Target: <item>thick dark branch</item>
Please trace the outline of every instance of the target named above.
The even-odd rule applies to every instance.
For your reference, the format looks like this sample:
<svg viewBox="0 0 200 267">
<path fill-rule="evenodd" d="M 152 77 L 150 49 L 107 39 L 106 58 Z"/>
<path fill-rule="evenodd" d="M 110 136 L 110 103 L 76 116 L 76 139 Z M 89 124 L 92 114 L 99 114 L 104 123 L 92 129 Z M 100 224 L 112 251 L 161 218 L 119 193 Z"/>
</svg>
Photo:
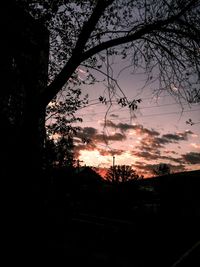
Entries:
<svg viewBox="0 0 200 267">
<path fill-rule="evenodd" d="M 90 57 L 100 52 L 109 48 L 124 44 L 130 42 L 132 42 L 139 39 L 146 34 L 151 32 L 155 30 L 155 26 L 153 25 L 147 25 L 145 27 L 130 35 L 128 35 L 110 40 L 100 44 L 90 49 L 84 53 L 83 53 L 82 57 L 82 61 L 84 61 Z"/>
<path fill-rule="evenodd" d="M 145 40 L 153 44 L 158 47 L 159 47 L 164 51 L 173 59 L 178 62 L 179 62 L 180 66 L 181 64 L 184 69 L 185 67 L 185 66 L 177 56 L 164 45 L 160 43 L 158 39 L 157 42 L 154 41 L 148 38 L 142 38 Z"/>
<path fill-rule="evenodd" d="M 131 31 L 125 30 L 111 31 L 110 29 L 110 31 L 106 31 L 99 33 L 97 33 L 91 36 L 91 38 L 95 38 L 100 37 L 107 34 L 117 34 L 115 35 L 119 34 L 123 34 L 121 33 L 126 34 L 127 34 Z"/>
<path fill-rule="evenodd" d="M 105 10 L 114 0 L 98 0 L 96 5 L 90 17 L 83 26 L 82 30 L 79 36 L 78 40 L 74 49 L 71 57 L 61 71 L 49 86 L 45 89 L 43 94 L 41 97 L 41 105 L 45 105 L 46 106 L 61 89 L 71 76 L 74 72 L 81 62 L 81 55 L 87 42 L 90 37 L 91 34 L 94 30 L 100 18 L 104 12 Z"/>
<path fill-rule="evenodd" d="M 100 18 L 104 12 L 105 10 L 114 0 L 108 0 L 110 1 L 102 0 L 98 0 L 97 3 L 96 7 L 95 7 L 91 16 L 88 21 L 86 21 L 79 36 L 75 49 L 74 49 L 76 52 L 81 54 L 91 34 L 94 30 Z"/>
<path fill-rule="evenodd" d="M 106 49 L 123 44 L 130 42 L 132 42 L 141 38 L 147 34 L 149 34 L 155 31 L 160 30 L 163 26 L 168 24 L 169 23 L 167 19 L 166 21 L 160 21 L 160 23 L 155 23 L 147 25 L 146 25 L 142 28 L 132 34 L 110 40 L 100 44 L 90 49 L 84 53 L 83 53 L 82 57 L 82 61 L 86 60 L 87 59 L 95 54 L 100 52 Z"/>
<path fill-rule="evenodd" d="M 69 79 L 81 62 L 82 62 L 94 55 L 106 49 L 123 44 L 137 40 L 143 37 L 147 34 L 164 29 L 165 26 L 173 23 L 179 19 L 183 15 L 195 4 L 199 1 L 195 0 L 190 1 L 188 5 L 184 6 L 178 13 L 164 20 L 159 20 L 152 23 L 148 25 L 145 25 L 134 32 L 135 33 L 125 35 L 125 36 L 113 39 L 100 44 L 92 48 L 85 52 L 83 52 L 86 44 L 89 39 L 91 34 L 95 28 L 95 27 L 105 10 L 114 0 L 99 0 L 91 16 L 88 21 L 84 24 L 75 48 L 73 51 L 72 56 L 54 80 L 44 91 L 44 93 L 41 97 L 42 101 L 41 105 L 47 105 L 57 93 L 61 90 L 64 85 Z"/>
<path fill-rule="evenodd" d="M 164 20 L 159 20 L 148 25 L 145 25 L 141 28 L 132 34 L 128 34 L 128 35 L 110 40 L 100 44 L 90 49 L 83 54 L 82 61 L 86 60 L 87 59 L 95 54 L 100 52 L 106 49 L 123 44 L 137 40 L 146 35 L 152 33 L 152 32 L 161 30 L 165 31 L 165 26 L 173 23 L 179 20 L 181 16 L 185 14 L 190 8 L 198 2 L 198 0 L 193 0 L 187 5 L 178 13 Z M 170 29 L 172 32 L 177 33 L 177 30 L 173 29 Z M 191 35 L 194 39 L 195 41 L 195 36 Z M 180 34 L 183 34 L 182 30 Z"/>
<path fill-rule="evenodd" d="M 79 57 L 76 57 L 75 55 L 71 57 L 67 63 L 60 72 L 57 76 L 51 83 L 49 86 L 47 86 L 40 98 L 41 100 L 40 102 L 41 106 L 47 106 L 48 104 L 56 95 L 62 88 L 70 78 L 77 68 L 81 62 Z"/>
</svg>

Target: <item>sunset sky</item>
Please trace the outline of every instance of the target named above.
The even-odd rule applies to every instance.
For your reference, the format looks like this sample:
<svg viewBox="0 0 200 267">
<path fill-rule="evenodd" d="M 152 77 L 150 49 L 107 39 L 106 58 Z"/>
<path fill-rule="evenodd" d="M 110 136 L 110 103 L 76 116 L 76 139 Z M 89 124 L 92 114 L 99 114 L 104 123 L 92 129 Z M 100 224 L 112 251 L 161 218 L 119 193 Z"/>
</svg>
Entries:
<svg viewBox="0 0 200 267">
<path fill-rule="evenodd" d="M 83 123 L 80 124 L 81 130 L 77 137 L 89 139 L 89 143 L 85 143 L 77 142 L 75 152 L 77 157 L 81 161 L 81 165 L 87 165 L 102 168 L 107 168 L 113 164 L 113 156 L 115 156 L 115 164 L 119 165 L 124 164 L 131 165 L 146 177 L 151 176 L 153 167 L 161 162 L 170 164 L 172 171 L 182 171 L 200 169 L 200 107 L 198 103 L 190 105 L 184 102 L 178 104 L 175 98 L 165 91 L 156 96 L 154 90 L 154 84 L 141 89 L 144 84 L 145 78 L 143 75 L 132 75 L 129 70 L 123 72 L 118 80 L 119 85 L 129 99 L 137 99 L 141 98 L 142 102 L 138 105 L 138 109 L 130 114 L 128 107 L 122 108 L 114 101 L 108 112 L 109 103 L 106 105 L 99 102 L 98 97 L 103 96 L 107 97 L 105 88 L 106 86 L 106 80 L 91 86 L 83 87 L 82 90 L 83 94 L 89 93 L 89 101 L 88 106 L 79 110 L 76 115 L 83 119 Z M 190 117 L 195 124 L 192 126 L 186 123 Z M 80 72 L 80 79 L 83 79 L 85 73 L 83 69 Z M 106 119 L 105 116 L 106 112 L 108 111 Z"/>
</svg>

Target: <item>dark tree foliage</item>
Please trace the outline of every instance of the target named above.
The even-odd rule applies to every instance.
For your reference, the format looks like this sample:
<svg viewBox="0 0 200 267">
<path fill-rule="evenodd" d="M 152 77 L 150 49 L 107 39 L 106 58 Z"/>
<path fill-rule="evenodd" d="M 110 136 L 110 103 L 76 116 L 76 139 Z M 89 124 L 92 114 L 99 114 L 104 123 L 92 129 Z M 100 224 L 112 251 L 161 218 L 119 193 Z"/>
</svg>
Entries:
<svg viewBox="0 0 200 267">
<path fill-rule="evenodd" d="M 164 163 L 160 163 L 160 164 L 156 166 L 153 170 L 153 171 L 156 176 L 167 175 L 171 173 L 171 169 L 169 164 Z"/>
<path fill-rule="evenodd" d="M 21 5 L 36 18 L 44 23 L 50 31 L 50 45 L 49 84 L 43 95 L 43 101 L 47 104 L 61 89 L 64 84 L 69 83 L 69 78 L 76 78 L 78 71 L 78 66 L 82 65 L 88 73 L 88 80 L 95 81 L 94 73 L 89 70 L 100 69 L 105 70 L 104 66 L 108 65 L 108 57 L 120 57 L 127 60 L 131 67 L 131 71 L 135 71 L 139 68 L 144 70 L 147 75 L 147 82 L 150 83 L 157 81 L 154 86 L 160 90 L 166 90 L 179 98 L 183 98 L 190 102 L 199 102 L 199 58 L 200 20 L 199 16 L 200 4 L 199 0 L 177 0 L 173 1 L 169 0 L 139 0 L 131 1 L 127 0 L 123 1 L 107 0 L 96 1 L 92 0 L 80 1 L 67 1 L 63 0 L 57 1 L 33 1 L 18 0 L 17 2 Z"/>
<path fill-rule="evenodd" d="M 142 179 L 143 177 L 137 174 L 136 170 L 133 169 L 132 166 L 128 165 L 117 165 L 115 166 L 111 166 L 108 170 L 106 177 L 107 180 L 113 183 L 121 183 L 126 182 L 130 180 L 135 180 Z"/>
<path fill-rule="evenodd" d="M 115 99 L 122 107 L 127 106 L 134 111 L 141 100 L 137 99 L 128 100 L 119 86 L 118 82 L 113 76 L 112 65 L 119 60 L 123 60 L 132 74 L 143 72 L 146 76 L 145 85 L 154 88 L 157 95 L 167 91 L 179 101 L 185 100 L 190 103 L 199 102 L 200 92 L 199 88 L 200 76 L 199 66 L 200 60 L 200 30 L 200 20 L 199 16 L 200 0 L 173 0 L 142 0 L 129 1 L 103 0 L 99 1 L 89 0 L 84 1 L 72 0 L 68 1 L 62 0 L 56 1 L 34 0 L 16 0 L 15 2 L 35 18 L 38 22 L 43 24 L 48 28 L 50 35 L 49 72 L 47 86 L 42 89 L 37 99 L 38 105 L 42 109 L 47 108 L 47 113 L 52 102 L 58 102 L 62 97 L 62 104 L 53 106 L 57 109 L 57 124 L 63 126 L 68 119 L 67 105 L 73 106 L 66 101 L 66 95 L 72 87 L 78 91 L 81 85 L 91 85 L 97 81 L 96 74 L 106 74 L 106 87 L 110 93 L 99 98 L 105 104 L 111 103 Z M 80 77 L 80 71 L 84 71 L 84 77 Z M 53 125 L 57 125 L 54 120 Z"/>
<path fill-rule="evenodd" d="M 116 93 L 120 88 L 118 83 L 112 76 L 112 64 L 120 59 L 125 61 L 132 74 L 143 71 L 146 75 L 146 85 L 152 84 L 158 94 L 167 91 L 179 99 L 183 98 L 189 102 L 199 102 L 199 88 L 200 74 L 199 70 L 200 56 L 200 30 L 200 0 L 189 0 L 185 1 L 179 0 L 136 0 L 132 1 L 126 0 L 87 0 L 83 1 L 75 0 L 66 1 L 62 0 L 57 1 L 37 0 L 10 0 L 4 4 L 10 10 L 15 5 L 32 16 L 39 25 L 45 25 L 49 31 L 50 41 L 48 83 L 42 85 L 29 93 L 28 83 L 23 90 L 22 95 L 30 94 L 29 100 L 25 105 L 29 110 L 23 110 L 25 117 L 30 117 L 34 123 L 29 127 L 31 132 L 35 132 L 38 145 L 34 145 L 35 149 L 32 161 L 36 158 L 42 158 L 35 155 L 38 153 L 42 154 L 45 136 L 44 123 L 45 110 L 52 109 L 52 102 L 58 102 L 54 107 L 58 109 L 58 114 L 67 115 L 68 105 L 74 105 L 66 101 L 66 96 L 70 89 L 80 90 L 81 85 L 93 84 L 96 80 L 96 73 L 106 74 L 107 87 L 109 94 L 105 98 L 110 102 L 115 98 L 120 105 L 135 109 L 140 100 L 129 100 L 120 92 Z M 66 116 L 58 116 L 56 119 L 59 125 L 63 126 L 66 122 Z M 10 101 L 10 113 L 16 109 Z M 80 71 L 84 71 L 85 76 L 80 78 Z M 62 97 L 62 104 L 58 101 Z M 25 124 L 22 128 L 27 128 Z"/>
<path fill-rule="evenodd" d="M 53 139 L 48 139 L 46 142 L 46 150 L 45 148 L 46 154 L 46 161 L 48 169 L 55 168 L 65 168 L 72 169 L 74 166 L 75 162 L 73 150 L 74 148 L 73 139 L 74 138 L 68 135 L 55 140 Z"/>
<path fill-rule="evenodd" d="M 49 145 L 52 145 L 52 153 L 56 155 L 52 163 L 54 166 L 67 167 L 73 167 L 74 156 L 72 156 L 73 152 L 74 144 L 73 139 L 77 134 L 81 127 L 75 126 L 74 127 L 74 123 L 82 122 L 81 118 L 75 116 L 76 111 L 80 108 L 85 106 L 88 102 L 87 101 L 87 95 L 81 99 L 81 93 L 80 89 L 74 88 L 69 87 L 67 93 L 63 92 L 64 96 L 65 97 L 61 97 L 62 95 L 53 99 L 47 107 L 46 112 L 46 127 L 47 135 L 46 146 L 45 150 L 50 149 Z M 46 160 L 49 161 L 48 151 L 46 151 Z"/>
<path fill-rule="evenodd" d="M 43 231 L 47 227 L 40 228 L 43 212 L 41 208 L 46 188 L 46 181 L 44 177 L 43 161 L 46 135 L 45 128 L 45 118 L 52 101 L 59 99 L 61 93 L 65 98 L 64 87 L 68 90 L 74 86 L 75 90 L 80 88 L 81 84 L 87 85 L 96 82 L 96 73 L 106 74 L 106 86 L 108 90 L 108 101 L 117 100 L 122 105 L 127 105 L 134 108 L 138 102 L 128 100 L 122 92 L 116 93 L 120 88 L 118 83 L 112 76 L 112 66 L 114 60 L 124 59 L 133 74 L 142 71 L 146 74 L 146 85 L 153 85 L 158 93 L 167 91 L 179 99 L 184 99 L 189 102 L 199 102 L 200 62 L 200 0 L 83 0 L 11 0 L 2 2 L 0 12 L 2 35 L 1 47 L 2 55 L 1 60 L 2 88 L 0 98 L 1 139 L 6 147 L 1 156 L 1 179 L 3 183 L 5 198 L 9 204 L 9 213 L 3 215 L 9 222 L 10 237 L 6 240 L 21 240 L 26 246 L 26 252 L 24 252 L 25 246 L 19 247 L 17 255 L 21 255 L 21 250 L 25 254 L 38 248 L 43 248 L 42 243 L 37 241 L 43 236 Z M 49 61 L 39 64 L 41 57 L 48 53 L 48 33 L 44 30 L 42 24 L 49 30 Z M 65 125 L 65 118 L 61 116 L 59 127 Z M 31 36 L 25 42 L 21 41 L 28 32 Z M 81 80 L 79 76 L 81 70 L 87 75 Z M 5 75 L 7 71 L 14 77 L 12 81 Z M 34 26 L 33 31 L 25 27 L 30 23 Z M 15 233 L 12 223 L 18 221 Z M 20 245 L 16 243 L 12 246 L 16 248 Z M 34 259 L 33 253 L 29 259 Z M 37 37 L 34 42 L 34 33 Z M 42 43 L 44 35 L 46 39 Z M 30 67 L 38 65 L 34 69 Z M 57 104 L 62 106 L 64 102 Z M 43 65 L 44 69 L 38 67 Z M 125 99 L 120 101 L 120 97 Z"/>
<path fill-rule="evenodd" d="M 129 100 L 120 92 L 116 93 L 120 88 L 117 82 L 112 76 L 112 63 L 120 59 L 126 61 L 132 74 L 143 71 L 146 75 L 146 85 L 152 85 L 158 94 L 167 91 L 180 101 L 185 100 L 191 103 L 199 101 L 199 92 L 200 73 L 199 68 L 200 56 L 200 30 L 200 0 L 189 0 L 185 1 L 179 0 L 142 0 L 129 1 L 103 0 L 99 1 L 89 0 L 84 1 L 72 0 L 68 1 L 62 0 L 56 1 L 34 0 L 16 0 L 15 2 L 35 18 L 38 22 L 43 24 L 48 28 L 50 35 L 49 71 L 48 84 L 43 88 L 34 101 L 40 110 L 47 108 L 47 113 L 51 103 L 63 96 L 62 107 L 55 105 L 59 113 L 65 116 L 57 116 L 57 124 L 63 126 L 68 119 L 63 112 L 63 104 L 67 111 L 66 96 L 67 92 L 73 87 L 77 90 L 83 85 L 92 84 L 96 81 L 96 73 L 104 73 L 107 77 L 107 88 L 110 93 L 102 98 L 107 102 L 111 102 L 115 98 L 120 105 L 129 107 L 134 110 L 140 100 Z M 80 70 L 85 72 L 84 78 L 79 78 Z"/>
</svg>

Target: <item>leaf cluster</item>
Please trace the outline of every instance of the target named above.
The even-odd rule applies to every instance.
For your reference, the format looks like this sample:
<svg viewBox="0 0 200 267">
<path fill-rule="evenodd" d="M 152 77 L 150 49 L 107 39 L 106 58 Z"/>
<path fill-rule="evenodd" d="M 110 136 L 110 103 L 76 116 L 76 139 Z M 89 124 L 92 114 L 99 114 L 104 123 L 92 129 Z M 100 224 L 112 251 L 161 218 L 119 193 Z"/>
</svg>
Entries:
<svg viewBox="0 0 200 267">
<path fill-rule="evenodd" d="M 113 183 L 121 183 L 126 182 L 130 180 L 136 180 L 144 178 L 138 174 L 137 174 L 136 170 L 133 169 L 132 166 L 128 165 L 117 165 L 115 166 L 110 166 L 110 168 L 108 170 L 106 177 L 107 180 Z"/>
</svg>

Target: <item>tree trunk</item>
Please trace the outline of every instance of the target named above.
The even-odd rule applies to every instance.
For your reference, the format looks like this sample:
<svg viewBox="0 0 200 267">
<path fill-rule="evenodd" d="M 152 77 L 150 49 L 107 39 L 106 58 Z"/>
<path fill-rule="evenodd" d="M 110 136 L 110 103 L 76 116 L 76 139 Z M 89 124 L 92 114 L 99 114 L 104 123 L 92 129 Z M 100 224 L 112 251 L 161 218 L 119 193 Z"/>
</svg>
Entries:
<svg viewBox="0 0 200 267">
<path fill-rule="evenodd" d="M 5 226 L 8 230 L 5 242 L 11 242 L 16 252 L 23 251 L 27 254 L 32 255 L 33 252 L 36 258 L 47 246 L 45 232 L 45 222 L 46 222 L 44 206 L 44 201 L 46 196 L 47 188 L 45 188 L 45 174 L 43 168 L 43 154 L 45 134 L 45 126 L 44 122 L 45 116 L 45 112 L 40 110 L 33 110 L 29 109 L 26 114 L 26 118 L 20 128 L 15 131 L 8 130 L 3 132 L 4 148 L 1 154 L 1 162 L 3 162 L 1 169 L 1 178 L 3 182 L 4 216 Z"/>
<path fill-rule="evenodd" d="M 3 5 L 0 11 L 0 22 L 2 30 L 3 39 L 0 45 L 2 53 L 0 64 L 1 85 L 0 96 L 0 138 L 1 142 L 0 161 L 0 168 L 1 188 L 3 199 L 3 203 L 2 214 L 5 232 L 4 242 L 6 247 L 10 249 L 9 253 L 18 257 L 23 253 L 25 255 L 31 255 L 39 253 L 39 249 L 44 249 L 42 240 L 44 225 L 43 207 L 44 197 L 44 190 L 43 157 L 43 153 L 45 134 L 45 106 L 41 106 L 39 102 L 41 91 L 47 84 L 49 42 L 48 37 L 48 33 L 42 26 L 37 24 L 30 16 L 13 4 L 14 5 Z"/>
</svg>

